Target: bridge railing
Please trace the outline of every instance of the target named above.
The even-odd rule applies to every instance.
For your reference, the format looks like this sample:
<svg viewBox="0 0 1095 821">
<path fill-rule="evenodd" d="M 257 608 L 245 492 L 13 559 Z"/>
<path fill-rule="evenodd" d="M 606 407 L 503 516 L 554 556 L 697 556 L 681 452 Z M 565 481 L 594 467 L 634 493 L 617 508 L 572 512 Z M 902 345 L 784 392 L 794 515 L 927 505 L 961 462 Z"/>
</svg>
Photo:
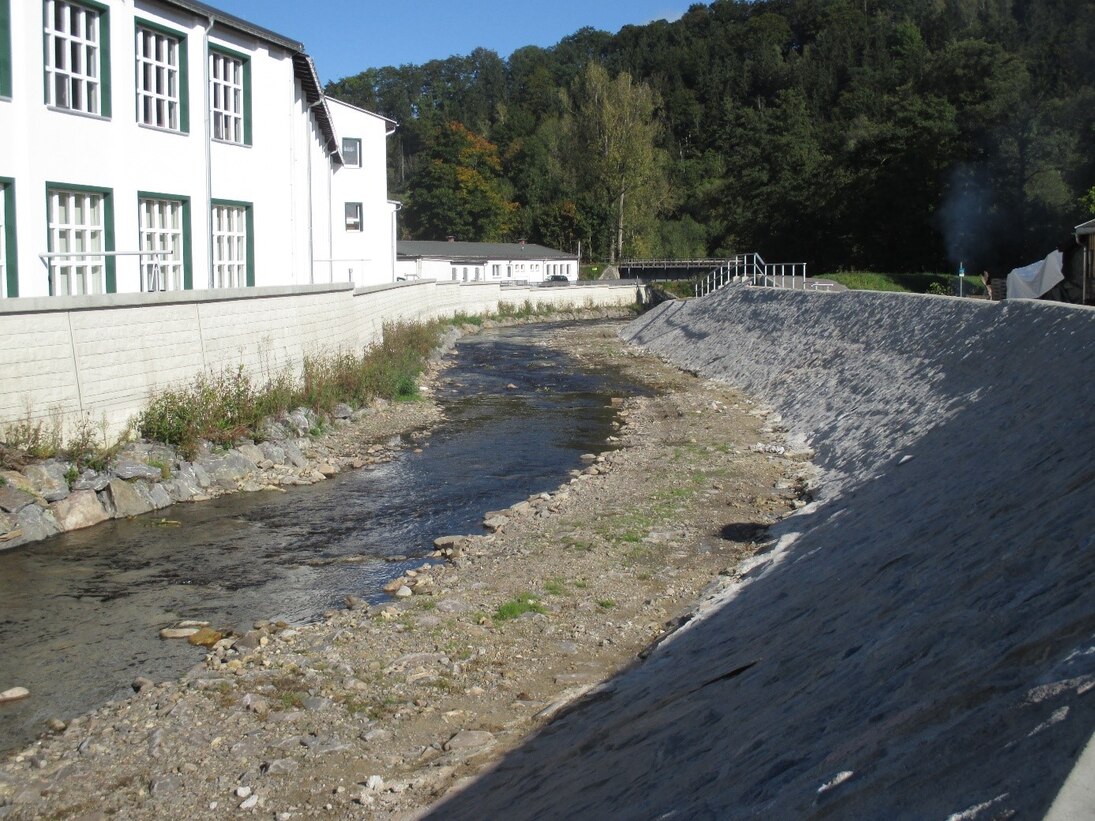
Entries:
<svg viewBox="0 0 1095 821">
<path fill-rule="evenodd" d="M 748 283 L 754 286 L 799 289 L 807 289 L 806 275 L 807 277 L 806 263 L 766 263 L 758 253 L 753 252 L 738 255 L 722 263 L 708 274 L 698 279 L 694 287 L 695 296 L 700 297 L 731 283 Z"/>
</svg>

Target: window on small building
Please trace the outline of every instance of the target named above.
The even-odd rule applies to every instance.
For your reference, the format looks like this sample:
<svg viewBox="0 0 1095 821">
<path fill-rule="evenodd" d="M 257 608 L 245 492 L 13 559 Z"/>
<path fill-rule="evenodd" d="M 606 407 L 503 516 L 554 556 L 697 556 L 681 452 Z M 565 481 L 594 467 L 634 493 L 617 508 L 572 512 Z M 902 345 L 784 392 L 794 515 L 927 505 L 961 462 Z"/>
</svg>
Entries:
<svg viewBox="0 0 1095 821">
<path fill-rule="evenodd" d="M 44 38 L 45 96 L 47 105 L 94 115 L 109 116 L 109 97 L 103 93 L 109 69 L 108 49 L 109 33 L 105 9 L 63 0 L 45 0 L 44 13 Z"/>
<path fill-rule="evenodd" d="M 140 124 L 181 132 L 188 132 L 187 101 L 187 66 L 185 37 L 139 22 L 136 29 L 137 117 Z"/>
<path fill-rule="evenodd" d="M 341 152 L 345 166 L 350 167 L 361 167 L 361 140 L 356 138 L 343 138 Z"/>
<path fill-rule="evenodd" d="M 214 140 L 243 145 L 251 145 L 250 124 L 250 62 L 241 55 L 231 54 L 219 49 L 210 51 L 210 100 L 212 119 L 212 135 Z"/>
<path fill-rule="evenodd" d="M 109 222 L 106 210 L 107 196 L 105 192 L 48 188 L 48 215 L 50 266 L 50 294 L 63 296 L 106 293 L 113 290 L 108 274 L 107 241 Z"/>
<path fill-rule="evenodd" d="M 11 23 L 10 0 L 0 0 L 0 97 L 10 98 L 12 94 L 12 56 Z"/>
<path fill-rule="evenodd" d="M 212 288 L 234 288 L 252 284 L 249 233 L 249 219 L 250 207 L 244 204 L 214 203 L 212 209 L 212 247 L 213 253 Z"/>
<path fill-rule="evenodd" d="M 459 278 L 459 273 L 458 268 L 452 266 L 451 271 L 452 280 L 456 282 Z"/>
<path fill-rule="evenodd" d="M 139 223 L 141 279 L 141 287 L 143 291 L 181 290 L 188 287 L 185 252 L 189 228 L 187 203 L 183 199 L 142 197 L 139 200 Z"/>
<path fill-rule="evenodd" d="M 363 207 L 362 203 L 354 202 L 347 202 L 345 205 L 345 226 L 347 232 L 361 232 L 363 229 Z"/>
<path fill-rule="evenodd" d="M 8 259 L 9 251 L 8 233 L 10 229 L 8 213 L 9 186 L 0 180 L 0 298 L 15 296 L 9 291 L 8 278 L 10 270 Z"/>
<path fill-rule="evenodd" d="M 500 277 L 501 273 L 501 268 L 500 264 L 492 264 L 492 276 L 496 278 Z"/>
</svg>

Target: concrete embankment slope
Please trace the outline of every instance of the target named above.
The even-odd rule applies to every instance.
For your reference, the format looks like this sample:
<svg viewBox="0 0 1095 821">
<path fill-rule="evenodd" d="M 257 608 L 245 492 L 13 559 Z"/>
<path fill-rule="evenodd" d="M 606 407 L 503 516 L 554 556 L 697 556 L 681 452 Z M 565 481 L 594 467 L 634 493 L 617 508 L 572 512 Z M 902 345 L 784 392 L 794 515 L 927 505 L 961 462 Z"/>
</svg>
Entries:
<svg viewBox="0 0 1095 821">
<path fill-rule="evenodd" d="M 1095 311 L 1027 302 L 996 304 L 904 295 L 795 293 L 729 288 L 701 300 L 666 304 L 629 325 L 626 336 L 684 368 L 737 384 L 781 413 L 790 435 L 814 446 L 823 478 L 816 502 L 772 528 L 775 545 L 704 603 L 698 616 L 655 653 L 505 759 L 497 769 L 438 810 L 443 817 L 782 818 L 1040 818 L 1049 810 L 1095 727 L 1095 400 Z"/>
</svg>

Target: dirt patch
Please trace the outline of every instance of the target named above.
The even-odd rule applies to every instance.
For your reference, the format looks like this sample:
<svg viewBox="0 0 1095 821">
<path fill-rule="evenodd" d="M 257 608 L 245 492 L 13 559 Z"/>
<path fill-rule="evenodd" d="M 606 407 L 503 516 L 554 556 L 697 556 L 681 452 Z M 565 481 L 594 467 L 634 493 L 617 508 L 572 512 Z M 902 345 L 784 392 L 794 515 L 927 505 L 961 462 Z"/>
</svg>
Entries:
<svg viewBox="0 0 1095 821">
<path fill-rule="evenodd" d="M 182 681 L 146 685 L 132 698 L 69 723 L 0 766 L 0 818 L 123 816 L 197 818 L 256 808 L 276 818 L 334 816 L 413 817 L 490 765 L 581 697 L 595 697 L 596 689 L 684 620 L 705 589 L 763 546 L 764 527 L 804 503 L 812 467 L 775 447 L 783 436 L 766 411 L 725 385 L 698 380 L 624 345 L 617 339 L 618 323 L 598 322 L 560 329 L 552 343 L 588 364 L 619 367 L 660 392 L 655 398 L 617 398 L 617 434 L 567 484 L 502 511 L 484 512 L 495 532 L 440 541 L 438 556 L 401 580 L 390 604 L 368 607 L 356 600 L 318 624 L 295 628 L 266 624 L 237 640 L 226 640 Z M 352 452 L 368 443 L 357 425 L 354 441 L 328 440 L 332 451 Z M 377 416 L 370 418 L 367 441 L 396 433 Z"/>
</svg>

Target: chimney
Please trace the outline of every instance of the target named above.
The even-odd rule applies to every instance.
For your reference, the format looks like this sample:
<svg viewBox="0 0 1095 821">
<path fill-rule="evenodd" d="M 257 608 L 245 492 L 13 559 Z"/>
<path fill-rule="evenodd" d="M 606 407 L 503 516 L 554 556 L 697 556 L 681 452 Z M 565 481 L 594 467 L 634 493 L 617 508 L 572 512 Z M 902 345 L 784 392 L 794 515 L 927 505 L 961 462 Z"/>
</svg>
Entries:
<svg viewBox="0 0 1095 821">
<path fill-rule="evenodd" d="M 526 238 L 522 238 L 518 240 L 520 247 L 524 247 L 526 243 Z"/>
<path fill-rule="evenodd" d="M 448 235 L 446 238 L 448 243 L 454 243 L 456 239 L 454 235 Z"/>
</svg>

